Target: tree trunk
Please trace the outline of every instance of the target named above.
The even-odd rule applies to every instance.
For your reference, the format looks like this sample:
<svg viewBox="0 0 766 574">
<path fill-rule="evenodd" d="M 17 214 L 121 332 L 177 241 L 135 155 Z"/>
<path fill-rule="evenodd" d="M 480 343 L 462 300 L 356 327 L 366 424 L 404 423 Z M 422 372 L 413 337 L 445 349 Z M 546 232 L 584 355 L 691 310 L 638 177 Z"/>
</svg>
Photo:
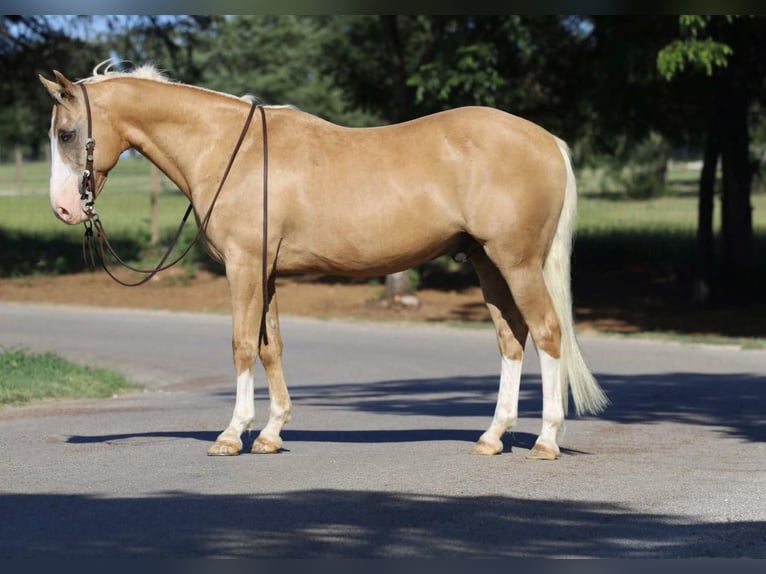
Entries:
<svg viewBox="0 0 766 574">
<path fill-rule="evenodd" d="M 379 19 L 384 40 L 385 48 L 390 64 L 390 70 L 393 79 L 392 94 L 394 103 L 393 112 L 388 120 L 392 122 L 397 122 L 410 117 L 412 105 L 410 94 L 410 89 L 407 85 L 407 74 L 405 63 L 404 49 L 401 39 L 398 22 L 398 17 L 394 15 L 380 15 Z"/>
<path fill-rule="evenodd" d="M 411 289 L 408 271 L 400 271 L 386 276 L 385 284 L 384 297 L 388 299 L 393 299 L 411 292 Z"/>
<path fill-rule="evenodd" d="M 398 15 L 380 15 L 379 20 L 390 65 L 390 71 L 394 80 L 392 93 L 394 104 L 392 112 L 387 119 L 391 122 L 397 122 L 410 117 L 412 108 L 412 101 L 410 95 L 410 90 L 407 84 L 407 73 L 405 65 L 405 56 L 398 23 Z M 384 298 L 391 303 L 401 300 L 402 296 L 412 292 L 408 271 L 403 271 L 386 276 L 385 283 Z"/>
<path fill-rule="evenodd" d="M 749 100 L 744 91 L 733 82 L 723 84 L 721 114 L 721 155 L 723 175 L 722 215 L 722 283 L 729 301 L 745 294 L 745 288 L 753 268 L 754 244 L 752 221 L 752 208 L 750 199 L 753 170 L 749 155 L 749 136 L 747 122 Z"/>
<path fill-rule="evenodd" d="M 705 144 L 703 162 L 699 186 L 698 220 L 696 240 L 696 264 L 693 288 L 693 302 L 700 304 L 708 304 L 714 296 L 715 289 L 713 285 L 715 262 L 715 243 L 713 230 L 714 197 L 717 165 L 720 154 L 720 127 L 718 109 L 720 108 L 717 91 L 714 87 L 713 101 L 711 107 L 709 124 Z"/>
<path fill-rule="evenodd" d="M 14 149 L 15 155 L 15 171 L 16 187 L 19 194 L 23 194 L 24 190 L 23 165 L 23 158 L 22 149 L 20 144 L 16 144 Z"/>
<path fill-rule="evenodd" d="M 385 284 L 384 297 L 380 303 L 386 308 L 397 307 L 411 309 L 417 309 L 420 305 L 420 299 L 415 293 L 415 288 L 410 271 L 401 271 L 386 276 Z"/>
</svg>

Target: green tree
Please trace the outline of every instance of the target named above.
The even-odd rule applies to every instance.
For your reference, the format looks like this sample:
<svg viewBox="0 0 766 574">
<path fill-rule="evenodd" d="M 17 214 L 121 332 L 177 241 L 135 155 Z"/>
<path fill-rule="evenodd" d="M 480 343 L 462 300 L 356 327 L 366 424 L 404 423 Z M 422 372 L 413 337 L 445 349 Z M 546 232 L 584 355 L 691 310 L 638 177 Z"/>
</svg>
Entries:
<svg viewBox="0 0 766 574">
<path fill-rule="evenodd" d="M 86 73 L 86 42 L 70 37 L 66 20 L 42 16 L 3 16 L 0 20 L 0 73 L 4 79 L 0 86 L 0 158 L 8 159 L 13 146 L 22 145 L 27 155 L 37 159 L 42 156 L 43 145 L 47 140 L 46 134 L 50 121 L 50 99 L 39 87 L 37 73 L 50 74 L 51 67 L 72 70 L 73 74 Z M 72 20 L 71 26 L 80 20 Z"/>
<path fill-rule="evenodd" d="M 699 135 L 703 121 L 696 99 L 704 88 L 704 83 L 693 77 L 686 85 L 666 82 L 656 67 L 656 54 L 677 35 L 676 18 L 664 16 L 599 16 L 589 20 L 592 30 L 588 37 L 587 55 L 581 61 L 587 73 L 579 84 L 580 126 L 574 146 L 581 164 L 606 165 L 620 176 L 620 180 L 628 195 L 637 198 L 651 196 L 664 191 L 666 166 L 672 147 L 700 148 L 701 142 Z"/>
<path fill-rule="evenodd" d="M 719 298 L 731 299 L 748 293 L 754 262 L 754 244 L 751 197 L 752 180 L 758 164 L 750 156 L 749 114 L 753 105 L 764 98 L 763 78 L 766 73 L 766 63 L 762 56 L 766 47 L 766 19 L 760 17 L 704 16 L 682 16 L 679 20 L 678 37 L 659 52 L 657 60 L 658 68 L 667 79 L 687 79 L 689 66 L 693 71 L 703 71 L 710 84 L 703 170 L 700 185 L 700 196 L 698 220 L 696 298 L 700 301 L 707 301 L 715 287 L 722 291 Z M 722 257 L 719 282 L 715 282 L 715 254 L 712 222 L 714 178 L 719 157 L 723 175 L 721 222 Z"/>
<path fill-rule="evenodd" d="M 340 16 L 326 22 L 333 30 L 324 44 L 323 60 L 326 71 L 344 91 L 355 105 L 392 123 L 463 105 L 486 105 L 500 108 L 533 120 L 558 133 L 576 131 L 578 122 L 576 118 L 579 86 L 587 71 L 584 65 L 588 47 L 584 18 L 551 16 L 525 17 L 511 15 L 419 16 Z"/>
<path fill-rule="evenodd" d="M 201 36 L 223 20 L 222 16 L 206 15 L 126 15 L 124 16 L 110 16 L 103 19 L 105 30 L 94 39 L 94 43 L 100 46 L 105 54 L 102 59 L 111 56 L 117 60 L 117 68 L 146 64 L 152 64 L 167 72 L 175 79 L 189 83 L 198 83 L 204 74 L 204 68 L 196 57 Z"/>
<path fill-rule="evenodd" d="M 41 157 L 49 122 L 50 98 L 39 87 L 38 74 L 50 75 L 52 69 L 58 69 L 74 79 L 89 76 L 96 65 L 114 53 L 137 62 L 153 61 L 179 71 L 193 81 L 199 77 L 199 70 L 194 70 L 191 58 L 196 34 L 218 17 L 200 16 L 178 16 L 166 17 L 150 15 L 135 16 L 2 16 L 0 23 L 0 70 L 4 79 L 0 89 L 0 155 L 8 155 L 3 151 L 20 143 L 33 158 Z M 93 31 L 104 29 L 99 35 Z"/>
<path fill-rule="evenodd" d="M 325 18 L 284 15 L 244 15 L 224 18 L 216 21 L 195 38 L 195 64 L 203 72 L 199 81 L 209 88 L 235 94 L 249 94 L 268 104 L 289 104 L 334 122 L 352 126 L 379 124 L 378 118 L 358 111 L 347 101 L 341 89 L 334 85 L 331 77 L 323 71 L 321 64 L 321 46 L 327 41 L 330 31 L 323 25 Z"/>
</svg>

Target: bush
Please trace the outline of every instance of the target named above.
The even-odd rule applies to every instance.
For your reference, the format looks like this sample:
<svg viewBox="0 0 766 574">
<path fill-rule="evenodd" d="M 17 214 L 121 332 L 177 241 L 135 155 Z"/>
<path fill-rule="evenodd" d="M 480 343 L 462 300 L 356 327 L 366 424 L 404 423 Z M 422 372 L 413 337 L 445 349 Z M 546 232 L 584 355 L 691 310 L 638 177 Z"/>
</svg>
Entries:
<svg viewBox="0 0 766 574">
<path fill-rule="evenodd" d="M 626 195 L 633 199 L 647 199 L 664 196 L 666 192 L 666 181 L 667 163 L 670 156 L 670 146 L 659 134 L 653 133 L 636 145 L 631 151 L 627 161 L 622 170 L 621 178 L 625 188 Z"/>
</svg>

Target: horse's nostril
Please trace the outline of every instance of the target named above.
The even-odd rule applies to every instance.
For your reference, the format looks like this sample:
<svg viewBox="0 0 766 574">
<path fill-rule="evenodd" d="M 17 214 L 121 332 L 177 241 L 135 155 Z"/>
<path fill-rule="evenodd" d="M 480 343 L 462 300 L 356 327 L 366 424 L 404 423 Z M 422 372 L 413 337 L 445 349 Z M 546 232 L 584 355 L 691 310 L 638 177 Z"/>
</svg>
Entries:
<svg viewBox="0 0 766 574">
<path fill-rule="evenodd" d="M 58 216 L 63 220 L 69 219 L 70 213 L 65 207 L 61 206 L 57 206 L 55 210 Z"/>
</svg>

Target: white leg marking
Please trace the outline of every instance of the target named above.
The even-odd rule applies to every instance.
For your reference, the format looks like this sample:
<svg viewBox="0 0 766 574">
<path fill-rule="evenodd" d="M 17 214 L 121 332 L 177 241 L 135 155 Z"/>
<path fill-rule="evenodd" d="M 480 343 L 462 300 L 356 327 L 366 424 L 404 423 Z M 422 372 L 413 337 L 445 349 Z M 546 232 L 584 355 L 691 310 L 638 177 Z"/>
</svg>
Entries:
<svg viewBox="0 0 766 574">
<path fill-rule="evenodd" d="M 290 411 L 281 406 L 273 398 L 270 403 L 270 416 L 266 426 L 262 430 L 260 435 L 274 439 L 278 439 L 282 429 L 290 420 Z"/>
<path fill-rule="evenodd" d="M 480 438 L 477 446 L 474 450 L 475 453 L 486 454 L 502 452 L 503 447 L 501 439 L 504 433 L 516 423 L 518 416 L 518 405 L 522 366 L 522 360 L 513 360 L 503 356 L 501 363 L 501 372 L 497 403 L 492 423 L 489 428 Z M 486 445 L 485 449 L 480 445 Z"/>
<path fill-rule="evenodd" d="M 562 399 L 562 391 L 560 379 L 560 360 L 552 357 L 542 350 L 538 350 L 541 368 L 543 393 L 542 429 L 537 442 L 554 449 L 558 452 L 557 440 L 563 429 L 565 414 Z"/>
<path fill-rule="evenodd" d="M 518 405 L 522 367 L 522 361 L 518 360 L 513 360 L 506 357 L 502 357 L 501 366 L 501 376 L 497 402 L 493 424 L 498 424 L 503 426 L 503 432 L 516 424 L 518 416 Z"/>
<path fill-rule="evenodd" d="M 254 379 L 253 372 L 248 369 L 239 375 L 237 379 L 237 389 L 234 412 L 230 426 L 238 429 L 240 434 L 251 427 L 254 419 L 255 408 L 254 405 Z"/>
<path fill-rule="evenodd" d="M 219 435 L 218 440 L 222 440 L 226 442 L 241 443 L 241 434 L 252 427 L 255 412 L 254 397 L 254 380 L 252 371 L 248 369 L 242 373 L 237 378 L 237 388 L 235 404 L 233 415 L 228 427 Z"/>
</svg>

